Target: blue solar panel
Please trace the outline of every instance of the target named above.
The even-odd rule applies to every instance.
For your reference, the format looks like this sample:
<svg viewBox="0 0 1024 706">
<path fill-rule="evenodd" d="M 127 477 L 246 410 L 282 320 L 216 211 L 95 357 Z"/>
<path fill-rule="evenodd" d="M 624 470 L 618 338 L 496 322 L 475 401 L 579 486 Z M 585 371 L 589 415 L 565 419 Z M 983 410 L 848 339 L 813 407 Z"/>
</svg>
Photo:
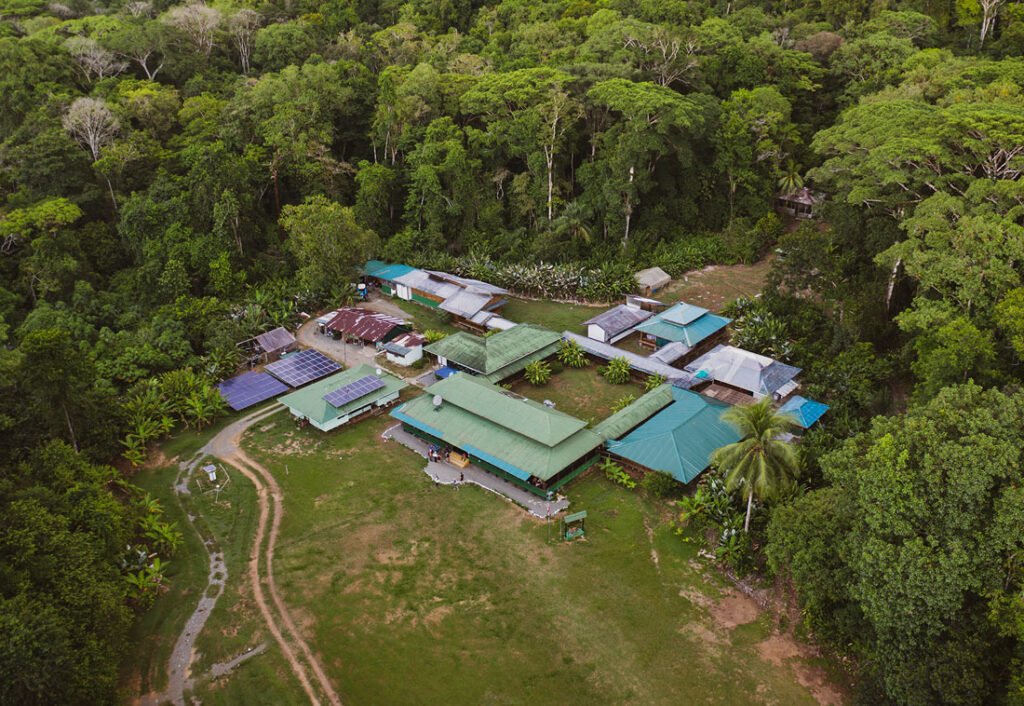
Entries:
<svg viewBox="0 0 1024 706">
<path fill-rule="evenodd" d="M 236 411 L 243 409 L 289 391 L 289 387 L 266 373 L 248 372 L 221 382 L 217 386 L 221 394 L 227 401 L 229 407 Z"/>
<path fill-rule="evenodd" d="M 322 396 L 322 398 L 334 407 L 338 408 L 351 401 L 355 400 L 381 388 L 385 387 L 384 381 L 372 375 L 365 377 L 343 386 L 329 393 Z"/>
<path fill-rule="evenodd" d="M 288 355 L 273 363 L 269 364 L 265 367 L 266 371 L 283 382 L 293 387 L 297 387 L 330 374 L 341 369 L 340 365 L 318 351 L 310 349 L 306 349 Z"/>
</svg>

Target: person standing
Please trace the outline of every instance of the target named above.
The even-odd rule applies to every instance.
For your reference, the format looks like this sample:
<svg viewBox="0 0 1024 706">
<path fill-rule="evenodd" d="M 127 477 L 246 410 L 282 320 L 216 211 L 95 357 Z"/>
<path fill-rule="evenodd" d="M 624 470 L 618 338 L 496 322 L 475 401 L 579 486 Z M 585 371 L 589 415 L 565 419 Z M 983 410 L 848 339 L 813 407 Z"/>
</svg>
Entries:
<svg viewBox="0 0 1024 706">
<path fill-rule="evenodd" d="M 464 482 L 464 473 L 462 472 L 460 472 L 459 481 L 460 483 Z"/>
</svg>

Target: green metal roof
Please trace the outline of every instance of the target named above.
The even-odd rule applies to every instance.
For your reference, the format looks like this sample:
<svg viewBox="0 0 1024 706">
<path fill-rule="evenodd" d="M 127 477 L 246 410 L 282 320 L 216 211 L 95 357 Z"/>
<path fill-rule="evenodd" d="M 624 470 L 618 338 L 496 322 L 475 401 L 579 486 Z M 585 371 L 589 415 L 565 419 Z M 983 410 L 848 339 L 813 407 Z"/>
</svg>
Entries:
<svg viewBox="0 0 1024 706">
<path fill-rule="evenodd" d="M 555 352 L 561 337 L 559 333 L 533 324 L 521 323 L 484 339 L 461 331 L 424 347 L 425 351 L 442 357 L 476 373 L 487 376 L 494 382 L 521 370 L 530 361 L 526 359 L 546 351 L 545 356 Z M 516 363 L 522 366 L 515 368 Z"/>
<path fill-rule="evenodd" d="M 533 401 L 511 396 L 499 390 L 493 395 L 493 387 L 470 375 L 457 374 L 429 387 L 431 393 L 493 423 L 533 439 L 548 446 L 556 445 L 586 426 L 586 422 Z"/>
<path fill-rule="evenodd" d="M 734 428 L 721 420 L 721 415 L 730 406 L 689 391 L 672 388 L 674 402 L 621 440 L 605 442 L 610 452 L 648 468 L 667 472 L 682 483 L 689 483 L 710 465 L 710 456 L 718 448 L 739 441 L 740 437 Z"/>
<path fill-rule="evenodd" d="M 729 324 L 731 319 L 709 313 L 704 309 L 681 302 L 636 326 L 637 330 L 660 339 L 673 342 L 680 341 L 691 348 Z"/>
<path fill-rule="evenodd" d="M 605 440 L 618 438 L 650 417 L 673 401 L 672 386 L 667 384 L 662 384 L 627 406 L 596 425 L 593 430 Z"/>
<path fill-rule="evenodd" d="M 596 433 L 585 428 L 585 422 L 530 400 L 509 396 L 506 392 L 482 379 L 463 373 L 458 373 L 429 387 L 427 393 L 396 408 L 391 415 L 404 421 L 410 420 L 457 448 L 477 450 L 497 460 L 499 467 L 506 464 L 543 480 L 549 479 L 599 446 L 603 440 Z M 438 407 L 433 404 L 434 395 L 440 396 L 443 402 Z"/>
<path fill-rule="evenodd" d="M 563 522 L 570 523 L 581 520 L 586 519 L 588 515 L 587 511 L 583 510 L 578 512 L 566 515 L 563 519 Z"/>
<path fill-rule="evenodd" d="M 376 376 L 376 370 L 373 366 L 361 364 L 311 384 L 301 389 L 279 398 L 279 401 L 310 420 L 320 423 L 325 423 L 364 406 L 369 402 L 379 399 L 408 386 L 403 380 L 384 372 L 379 377 L 386 385 L 337 408 L 322 399 L 324 395 L 367 376 Z"/>
</svg>

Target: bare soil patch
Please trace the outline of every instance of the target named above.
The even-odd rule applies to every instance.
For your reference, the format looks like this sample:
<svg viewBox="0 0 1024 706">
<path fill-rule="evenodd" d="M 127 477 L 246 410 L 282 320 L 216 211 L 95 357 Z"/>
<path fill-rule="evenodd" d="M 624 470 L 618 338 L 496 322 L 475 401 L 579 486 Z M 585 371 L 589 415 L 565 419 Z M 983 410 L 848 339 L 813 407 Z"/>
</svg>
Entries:
<svg viewBox="0 0 1024 706">
<path fill-rule="evenodd" d="M 812 647 L 797 642 L 791 634 L 775 633 L 756 646 L 762 659 L 778 667 L 788 666 L 792 671 L 797 682 L 809 690 L 817 702 L 823 706 L 840 706 L 844 701 L 842 693 L 829 681 L 823 669 L 806 661 L 816 656 L 816 652 Z"/>
<path fill-rule="evenodd" d="M 732 630 L 738 626 L 752 622 L 759 617 L 759 609 L 755 601 L 745 595 L 730 593 L 709 609 L 718 626 L 726 630 Z"/>
<path fill-rule="evenodd" d="M 720 311 L 725 304 L 740 296 L 752 296 L 762 291 L 773 258 L 769 257 L 752 265 L 712 265 L 700 270 L 687 273 L 679 279 L 673 281 L 659 296 L 664 301 L 681 299 L 713 311 Z"/>
</svg>

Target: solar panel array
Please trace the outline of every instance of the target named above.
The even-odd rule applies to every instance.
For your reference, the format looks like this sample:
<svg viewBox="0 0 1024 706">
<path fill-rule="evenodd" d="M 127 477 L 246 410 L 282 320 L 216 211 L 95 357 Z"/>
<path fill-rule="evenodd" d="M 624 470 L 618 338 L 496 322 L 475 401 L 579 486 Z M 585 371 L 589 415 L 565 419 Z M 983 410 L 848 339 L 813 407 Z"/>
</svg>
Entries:
<svg viewBox="0 0 1024 706">
<path fill-rule="evenodd" d="M 334 407 L 339 408 L 345 404 L 364 396 L 375 390 L 385 387 L 384 381 L 372 375 L 370 375 L 343 386 L 321 397 Z"/>
<path fill-rule="evenodd" d="M 264 369 L 269 373 L 286 384 L 296 388 L 342 369 L 340 365 L 318 351 L 311 349 L 306 349 L 288 355 L 273 363 L 268 364 Z"/>
<path fill-rule="evenodd" d="M 289 387 L 271 376 L 264 373 L 251 371 L 219 383 L 217 387 L 231 409 L 238 411 L 276 396 L 289 391 Z"/>
</svg>

